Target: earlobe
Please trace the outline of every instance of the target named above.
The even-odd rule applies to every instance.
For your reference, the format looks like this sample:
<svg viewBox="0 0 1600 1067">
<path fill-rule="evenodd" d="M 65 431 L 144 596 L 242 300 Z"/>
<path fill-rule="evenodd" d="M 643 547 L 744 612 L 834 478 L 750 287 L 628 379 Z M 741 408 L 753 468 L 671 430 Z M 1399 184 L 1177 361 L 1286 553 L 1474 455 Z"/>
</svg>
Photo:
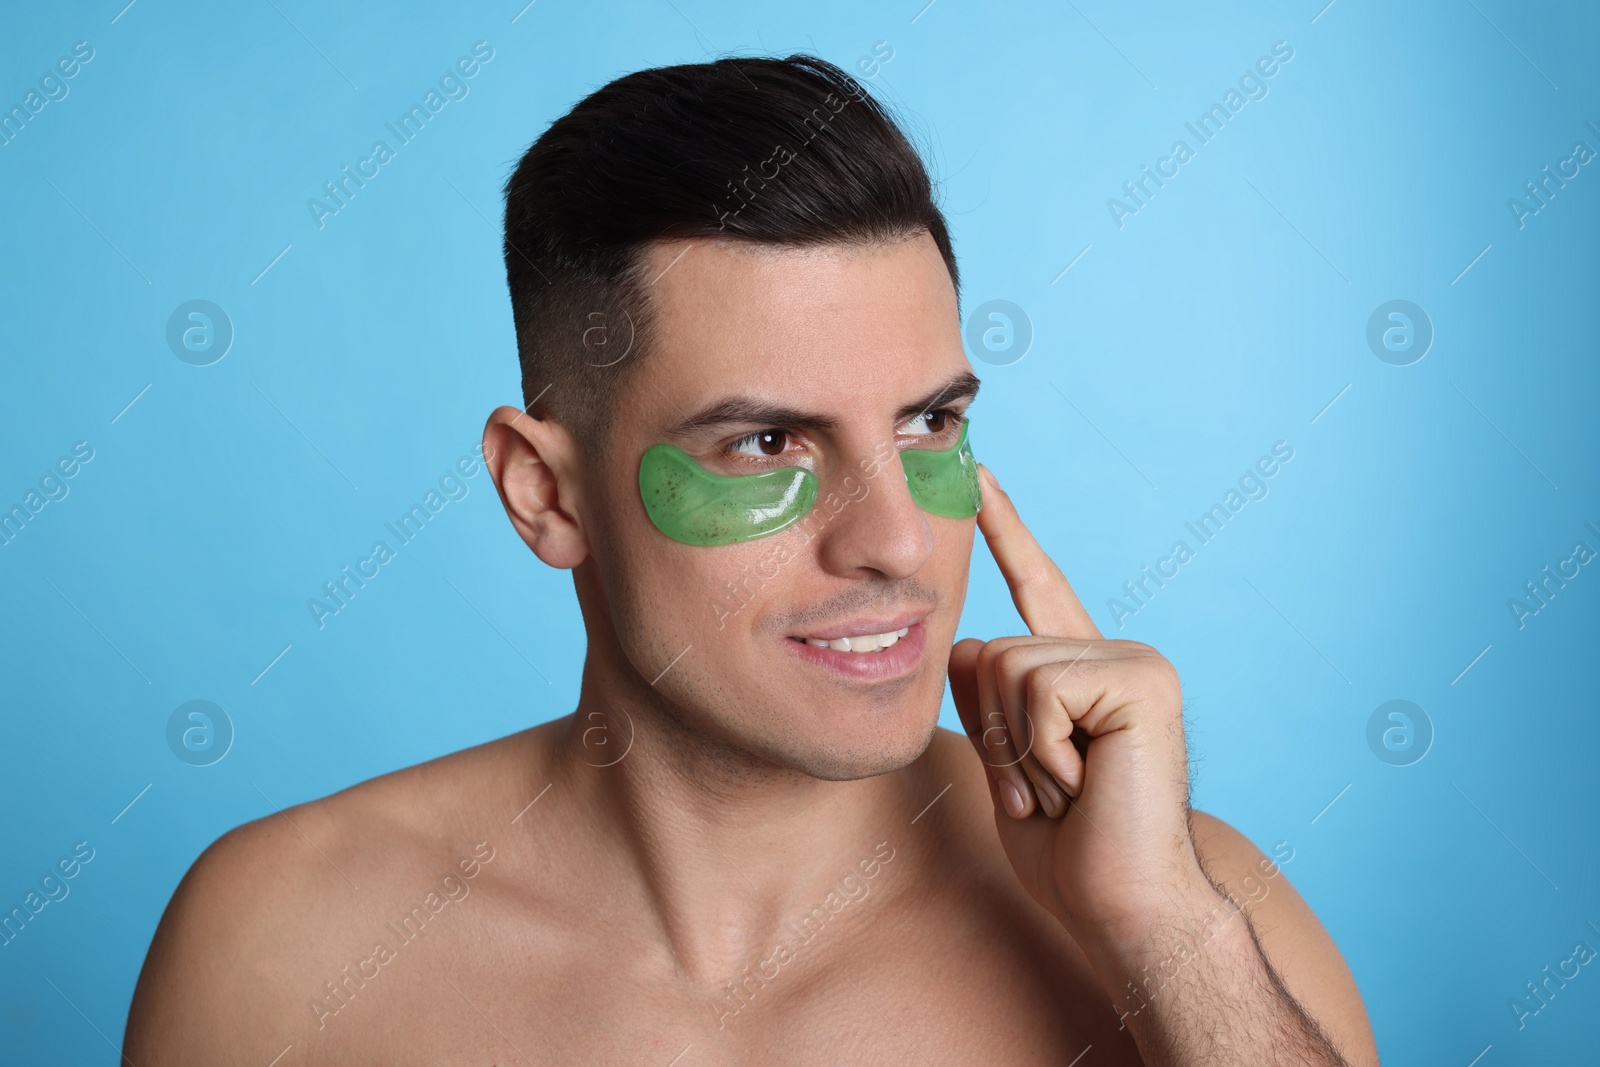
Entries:
<svg viewBox="0 0 1600 1067">
<path fill-rule="evenodd" d="M 555 568 L 570 569 L 579 565 L 588 555 L 587 541 L 570 505 L 576 496 L 571 482 L 573 466 L 568 460 L 574 453 L 570 435 L 554 421 L 534 419 L 517 408 L 504 406 L 491 413 L 483 434 L 483 457 L 511 523 L 521 537 L 542 561 Z"/>
</svg>

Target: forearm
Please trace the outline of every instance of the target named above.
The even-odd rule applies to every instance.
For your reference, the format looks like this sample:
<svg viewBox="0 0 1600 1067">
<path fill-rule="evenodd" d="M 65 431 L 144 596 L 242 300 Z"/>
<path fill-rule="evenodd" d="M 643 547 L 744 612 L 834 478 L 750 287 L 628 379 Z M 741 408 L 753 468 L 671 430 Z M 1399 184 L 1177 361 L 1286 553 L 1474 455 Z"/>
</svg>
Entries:
<svg viewBox="0 0 1600 1067">
<path fill-rule="evenodd" d="M 1230 1067 L 1245 1062 L 1279 1067 L 1349 1067 L 1318 1026 L 1289 993 L 1261 949 L 1249 919 L 1229 898 L 1208 884 L 1198 886 L 1141 931 L 1118 937 L 1091 938 L 1085 947 L 1122 1023 L 1132 1034 L 1146 1063 L 1163 1067 Z"/>
</svg>

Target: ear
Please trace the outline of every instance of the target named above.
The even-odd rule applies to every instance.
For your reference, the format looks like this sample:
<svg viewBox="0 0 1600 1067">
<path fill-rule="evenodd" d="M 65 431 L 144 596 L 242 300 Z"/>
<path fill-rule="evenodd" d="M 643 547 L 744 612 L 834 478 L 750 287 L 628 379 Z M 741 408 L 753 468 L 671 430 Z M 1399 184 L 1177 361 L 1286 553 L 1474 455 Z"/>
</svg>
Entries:
<svg viewBox="0 0 1600 1067">
<path fill-rule="evenodd" d="M 516 407 L 502 406 L 490 414 L 483 435 L 484 459 L 512 525 L 540 560 L 555 568 L 570 569 L 581 564 L 589 550 L 577 513 L 576 442 L 569 432 L 551 419 L 537 420 Z"/>
</svg>

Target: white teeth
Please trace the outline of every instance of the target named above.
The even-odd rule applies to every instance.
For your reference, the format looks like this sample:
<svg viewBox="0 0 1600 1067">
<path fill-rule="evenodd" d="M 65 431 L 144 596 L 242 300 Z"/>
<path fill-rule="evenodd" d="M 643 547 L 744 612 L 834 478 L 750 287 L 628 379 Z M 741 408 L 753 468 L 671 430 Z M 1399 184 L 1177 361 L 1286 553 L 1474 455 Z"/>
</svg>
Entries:
<svg viewBox="0 0 1600 1067">
<path fill-rule="evenodd" d="M 847 652 L 868 653 L 892 646 L 909 632 L 910 626 L 886 633 L 834 639 L 808 638 L 804 639 L 807 644 Z"/>
</svg>

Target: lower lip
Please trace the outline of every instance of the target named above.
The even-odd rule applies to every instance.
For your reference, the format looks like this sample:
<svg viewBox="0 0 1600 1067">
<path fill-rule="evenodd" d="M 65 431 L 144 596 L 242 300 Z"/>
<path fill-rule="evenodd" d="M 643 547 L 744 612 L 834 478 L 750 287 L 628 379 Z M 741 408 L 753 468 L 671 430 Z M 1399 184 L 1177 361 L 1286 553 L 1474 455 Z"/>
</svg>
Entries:
<svg viewBox="0 0 1600 1067">
<path fill-rule="evenodd" d="M 907 633 L 889 648 L 869 653 L 848 652 L 811 644 L 792 637 L 783 638 L 784 643 L 800 659 L 847 679 L 872 682 L 896 678 L 909 672 L 921 659 L 925 647 L 927 618 L 910 626 Z"/>
</svg>

